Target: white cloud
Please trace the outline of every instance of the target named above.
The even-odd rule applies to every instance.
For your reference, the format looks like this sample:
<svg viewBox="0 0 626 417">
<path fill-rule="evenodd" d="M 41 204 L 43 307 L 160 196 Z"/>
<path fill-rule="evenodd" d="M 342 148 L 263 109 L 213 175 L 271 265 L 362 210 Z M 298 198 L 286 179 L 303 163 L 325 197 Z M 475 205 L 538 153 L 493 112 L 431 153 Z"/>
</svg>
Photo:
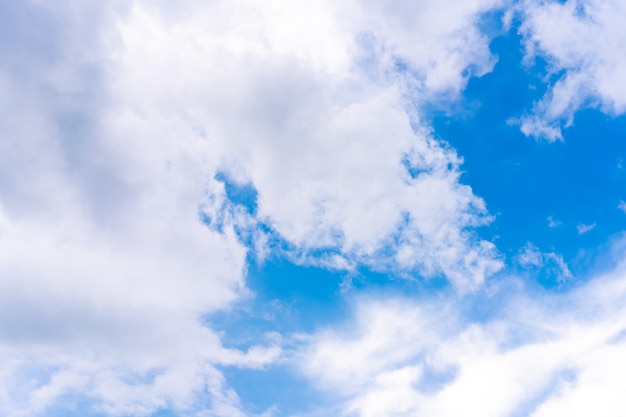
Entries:
<svg viewBox="0 0 626 417">
<path fill-rule="evenodd" d="M 474 26 L 481 13 L 499 4 L 495 1 L 398 3 L 374 2 L 323 2 L 252 1 L 178 2 L 175 8 L 157 0 L 126 4 L 111 2 L 48 5 L 40 2 L 4 5 L 0 38 L 5 53 L 0 65 L 0 119 L 3 127 L 0 148 L 0 409 L 7 416 L 36 415 L 65 395 L 87 396 L 95 407 L 114 415 L 145 415 L 162 406 L 193 410 L 201 396 L 215 415 L 243 415 L 237 399 L 216 365 L 262 367 L 280 355 L 279 343 L 271 340 L 245 352 L 223 347 L 218 334 L 201 323 L 202 316 L 228 307 L 248 294 L 244 281 L 246 248 L 237 238 L 233 225 L 253 228 L 259 220 L 272 227 L 306 261 L 347 268 L 356 263 L 425 276 L 444 275 L 462 290 L 475 288 L 502 265 L 494 245 L 476 238 L 471 230 L 490 221 L 484 202 L 459 180 L 461 159 L 444 144 L 433 139 L 408 102 L 458 95 L 470 74 L 483 74 L 493 66 L 487 42 Z M 259 193 L 256 219 L 227 202 L 223 184 L 213 178 L 224 171 L 236 182 L 252 184 Z M 201 208 L 220 227 L 208 228 L 198 220 Z M 318 260 L 311 252 L 329 248 L 332 257 Z M 263 253 L 264 235 L 254 237 Z M 400 60 L 407 71 L 395 71 Z"/>
<path fill-rule="evenodd" d="M 227 223 L 222 234 L 211 231 L 198 221 L 198 208 L 209 186 L 214 188 L 213 198 L 223 198 L 223 190 L 209 181 L 213 172 L 206 164 L 207 146 L 189 131 L 181 135 L 151 129 L 141 116 L 126 113 L 118 104 L 125 99 L 110 89 L 108 76 L 115 78 L 108 46 L 117 35 L 105 28 L 114 27 L 115 9 L 89 4 L 78 6 L 58 2 L 53 5 L 16 3 L 2 21 L 17 21 L 1 42 L 9 42 L 15 53 L 2 60 L 0 72 L 2 137 L 0 141 L 0 396 L 0 414 L 7 416 L 28 416 L 43 412 L 64 395 L 83 395 L 92 399 L 93 406 L 113 415 L 144 415 L 160 407 L 194 408 L 196 395 L 209 390 L 208 402 L 238 403 L 223 384 L 215 365 L 260 366 L 272 361 L 281 351 L 275 344 L 245 352 L 224 348 L 217 333 L 201 324 L 201 316 L 229 306 L 232 302 L 247 294 L 243 279 L 246 252 Z M 41 30 L 30 32 L 31 25 Z"/>
<path fill-rule="evenodd" d="M 470 75 L 483 75 L 491 70 L 496 61 L 489 51 L 488 44 L 489 40 L 479 31 L 477 25 L 482 13 L 501 7 L 504 2 L 500 0 L 485 0 L 459 1 L 455 0 L 433 1 L 399 1 L 376 0 L 353 2 L 353 8 L 345 11 L 357 19 L 345 19 L 354 21 L 353 33 L 364 32 L 371 33 L 382 43 L 385 50 L 408 64 L 410 69 L 417 72 L 418 84 L 430 92 L 455 94 L 461 91 Z"/>
<path fill-rule="evenodd" d="M 567 264 L 564 260 L 562 255 L 554 252 L 541 252 L 540 249 L 534 244 L 529 242 L 519 251 L 519 254 L 515 257 L 518 264 L 525 268 L 537 268 L 542 269 L 550 276 L 554 277 L 556 281 L 561 283 L 569 279 L 574 278 Z"/>
<path fill-rule="evenodd" d="M 580 235 L 587 233 L 592 230 L 596 227 L 596 223 L 591 223 L 593 224 L 578 224 L 577 226 L 577 230 L 578 234 L 582 234 Z"/>
<path fill-rule="evenodd" d="M 522 248 L 522 249 L 518 255 L 517 258 L 518 263 L 523 266 L 532 266 L 539 267 L 543 266 L 543 255 L 537 246 L 529 242 Z"/>
<path fill-rule="evenodd" d="M 625 202 L 622 200 L 621 199 L 619 205 L 618 203 L 618 208 L 622 211 L 626 213 L 626 202 Z"/>
<path fill-rule="evenodd" d="M 616 0 L 570 0 L 565 2 L 529 0 L 523 3 L 524 22 L 521 29 L 526 39 L 528 59 L 532 60 L 536 56 L 546 57 L 549 65 L 550 76 L 557 79 L 541 101 L 536 103 L 533 114 L 522 120 L 522 130 L 526 135 L 544 138 L 551 141 L 562 139 L 561 128 L 572 124 L 575 112 L 584 107 L 596 107 L 611 115 L 623 114 L 626 109 L 626 55 L 625 47 L 621 41 L 626 34 L 623 22 L 626 17 L 626 7 L 623 2 Z"/>
<path fill-rule="evenodd" d="M 548 216 L 546 220 L 548 221 L 548 227 L 553 228 L 560 226 L 562 223 L 561 221 L 557 220 L 555 220 L 552 216 Z"/>
<path fill-rule="evenodd" d="M 278 0 L 261 5 L 245 2 L 216 3 L 206 8 L 194 4 L 185 16 L 161 16 L 138 4 L 120 28 L 124 50 L 119 53 L 120 75 L 117 86 L 126 99 L 127 117 L 141 116 L 152 132 L 175 131 L 193 126 L 205 139 L 213 164 L 239 182 L 252 184 L 258 192 L 258 219 L 269 225 L 294 248 L 294 260 L 349 265 L 359 262 L 378 268 L 416 272 L 425 276 L 444 275 L 461 288 L 473 288 L 501 266 L 493 243 L 475 240 L 469 229 L 490 222 L 483 201 L 472 194 L 471 189 L 459 183 L 460 157 L 434 139 L 409 107 L 407 114 L 405 80 L 409 79 L 417 100 L 459 90 L 466 80 L 462 68 L 472 67 L 485 71 L 493 65 L 486 43 L 473 26 L 480 12 L 494 6 L 493 2 L 468 3 L 455 9 L 448 26 L 411 25 L 401 19 L 406 15 L 422 16 L 407 3 L 388 9 L 386 5 L 349 3 L 341 7 L 320 2 L 304 9 Z M 426 2 L 421 5 L 424 16 L 447 15 L 443 4 Z M 413 75 L 395 73 L 393 63 L 396 57 L 406 59 Z M 435 72 L 442 61 L 452 73 L 430 81 L 424 76 Z M 312 250 L 331 250 L 334 262 L 309 256 Z M 303 44 L 292 42 L 306 27 Z M 412 178 L 405 165 L 417 174 Z M 337 253 L 346 259 L 337 263 Z M 429 42 L 410 43 L 421 38 Z"/>
<path fill-rule="evenodd" d="M 560 294 L 534 293 L 520 286 L 514 290 L 510 288 L 490 296 L 483 295 L 471 300 L 459 300 L 454 296 L 432 300 L 365 298 L 356 301 L 354 316 L 349 322 L 318 332 L 310 337 L 298 364 L 325 397 L 334 399 L 341 411 L 338 415 L 377 416 L 443 416 L 474 415 L 501 417 L 518 415 L 541 416 L 587 416 L 598 407 L 603 415 L 618 416 L 626 412 L 626 402 L 621 394 L 626 368 L 624 330 L 626 326 L 624 306 L 626 291 L 625 268 L 622 264 L 615 272 L 595 279 L 575 290 Z M 491 306 L 488 312 L 471 310 L 477 303 Z"/>
<path fill-rule="evenodd" d="M 574 278 L 567 264 L 564 260 L 562 255 L 552 252 L 544 254 L 544 258 L 552 263 L 553 265 L 550 269 L 551 273 L 556 276 L 558 282 L 562 282 L 566 280 Z"/>
</svg>

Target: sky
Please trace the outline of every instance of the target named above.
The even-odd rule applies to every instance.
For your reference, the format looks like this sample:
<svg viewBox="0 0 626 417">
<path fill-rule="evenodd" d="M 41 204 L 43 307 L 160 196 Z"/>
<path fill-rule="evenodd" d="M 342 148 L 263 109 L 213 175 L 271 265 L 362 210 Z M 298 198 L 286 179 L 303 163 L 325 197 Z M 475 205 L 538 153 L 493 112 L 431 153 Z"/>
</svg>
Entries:
<svg viewBox="0 0 626 417">
<path fill-rule="evenodd" d="M 8 417 L 456 417 L 462 415 L 489 417 L 625 416 L 626 412 L 626 151 L 626 3 L 616 0 L 188 0 L 0 1 L 0 415 Z"/>
</svg>

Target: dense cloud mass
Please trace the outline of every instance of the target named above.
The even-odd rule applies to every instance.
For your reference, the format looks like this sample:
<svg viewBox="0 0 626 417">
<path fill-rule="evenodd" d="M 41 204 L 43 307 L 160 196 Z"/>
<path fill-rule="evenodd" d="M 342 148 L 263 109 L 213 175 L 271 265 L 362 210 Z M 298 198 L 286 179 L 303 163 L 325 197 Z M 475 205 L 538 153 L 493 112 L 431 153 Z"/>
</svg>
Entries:
<svg viewBox="0 0 626 417">
<path fill-rule="evenodd" d="M 3 29 L 3 43 L 13 52 L 2 59 L 2 135 L 0 157 L 0 336 L 0 409 L 4 416 L 37 415 L 65 396 L 84 395 L 94 399 L 96 408 L 115 415 L 144 415 L 162 406 L 192 407 L 196 392 L 208 389 L 216 402 L 226 401 L 220 374 L 213 364 L 228 363 L 244 366 L 260 366 L 277 355 L 280 348 L 254 349 L 246 353 L 222 348 L 218 335 L 201 324 L 198 316 L 224 307 L 246 293 L 242 275 L 246 251 L 228 226 L 220 233 L 211 232 L 198 221 L 198 206 L 206 192 L 206 182 L 211 174 L 206 165 L 206 147 L 194 137 L 151 134 L 139 116 L 129 113 L 119 104 L 127 99 L 113 91 L 113 58 L 120 36 L 109 29 L 124 11 L 108 10 L 109 5 L 41 4 L 4 4 L 3 20 L 14 24 Z"/>
<path fill-rule="evenodd" d="M 299 6 L 289 2 L 187 2 L 174 6 L 157 2 L 113 3 L 3 3 L 2 115 L 0 261 L 3 415 L 38 414 L 64 395 L 88 395 L 105 413 L 144 415 L 160 407 L 193 408 L 195 394 L 206 392 L 217 414 L 231 416 L 237 400 L 225 391 L 216 364 L 258 367 L 274 359 L 280 350 L 272 340 L 245 353 L 222 348 L 219 336 L 198 319 L 247 295 L 244 280 L 246 250 L 233 228 L 265 223 L 293 248 L 295 257 L 347 269 L 359 262 L 383 269 L 419 270 L 426 275 L 445 274 L 461 288 L 472 288 L 500 267 L 492 244 L 475 240 L 465 228 L 489 222 L 483 202 L 459 181 L 459 157 L 436 141 L 407 104 L 407 84 L 422 96 L 459 93 L 468 75 L 460 74 L 470 66 L 483 73 L 492 65 L 485 41 L 473 26 L 474 15 L 493 4 L 470 4 L 456 9 L 448 27 L 437 24 L 445 5 L 432 2 L 421 26 L 406 19 L 417 12 L 409 1 L 403 5 L 346 3 L 340 7 L 318 1 Z M 258 192 L 258 211 L 254 217 L 229 203 L 218 174 L 223 171 L 236 183 L 250 183 Z M 330 259 L 318 259 L 308 251 L 322 248 L 333 253 Z M 263 232 L 252 232 L 263 252 Z M 400 60 L 406 61 L 404 74 L 393 70 Z"/>
<path fill-rule="evenodd" d="M 484 26 L 486 18 L 518 16 L 528 61 L 543 56 L 557 80 L 519 122 L 524 134 L 556 140 L 580 108 L 593 105 L 612 115 L 623 113 L 626 96 L 621 82 L 620 3 L 611 1 L 509 2 L 495 0 L 347 1 L 226 0 L 166 2 L 162 0 L 82 2 L 0 1 L 0 315 L 0 414 L 11 417 L 58 415 L 151 416 L 163 409 L 186 416 L 280 416 L 280 406 L 251 413 L 227 380 L 224 369 L 263 369 L 284 363 L 328 397 L 339 415 L 378 416 L 454 416 L 468 411 L 483 416 L 535 415 L 593 415 L 588 403 L 605 403 L 604 416 L 625 414 L 616 389 L 623 385 L 622 334 L 623 268 L 572 293 L 533 299 L 521 287 L 510 293 L 488 280 L 506 265 L 494 242 L 476 233 L 494 220 L 484 200 L 462 179 L 463 158 L 430 127 L 423 108 L 460 101 L 469 79 L 490 73 L 496 64 Z M 349 275 L 364 269 L 407 280 L 445 279 L 448 287 L 428 301 L 385 296 L 357 297 L 349 332 L 336 323 L 303 336 L 266 331 L 238 348 L 227 346 L 224 332 L 209 324 L 211 314 L 231 311 L 255 296 L 246 283 L 250 259 L 264 260 L 276 254 L 292 263 Z M 555 261 L 563 275 L 572 278 L 560 254 L 539 252 L 530 242 L 523 253 L 526 266 Z M 467 305 L 506 298 L 507 304 L 483 322 L 475 318 Z M 231 185 L 254 190 L 253 208 L 235 202 L 226 190 Z"/>
<path fill-rule="evenodd" d="M 408 103 L 406 83 L 425 96 L 457 93 L 463 82 L 462 71 L 473 64 L 482 71 L 492 63 L 484 40 L 474 33 L 469 18 L 484 6 L 478 5 L 464 12 L 453 27 L 418 27 L 416 35 L 432 40 L 426 51 L 403 54 L 411 31 L 388 27 L 375 20 L 378 14 L 357 6 L 349 10 L 338 10 L 322 3 L 303 7 L 277 2 L 243 4 L 192 5 L 182 16 L 156 15 L 139 6 L 131 11 L 120 31 L 125 48 L 118 61 L 123 70 L 118 86 L 128 105 L 140 110 L 151 129 L 203 137 L 213 169 L 225 172 L 237 183 L 250 184 L 258 191 L 258 212 L 255 220 L 265 223 L 295 248 L 296 256 L 314 262 L 309 251 L 323 249 L 333 254 L 326 262 L 342 266 L 359 262 L 386 269 L 417 270 L 427 276 L 444 274 L 461 287 L 471 287 L 499 268 L 496 251 L 489 242 L 474 242 L 466 228 L 489 222 L 484 203 L 459 181 L 459 159 L 454 152 L 434 140 Z M 455 70 L 443 80 L 428 79 L 432 72 L 442 77 L 446 74 L 430 68 L 449 60 Z M 401 58 L 409 63 L 404 73 L 393 70 Z M 463 47 L 475 51 L 470 57 L 460 56 Z M 389 19 L 400 19 L 395 6 Z M 431 50 L 445 56 L 439 60 Z"/>
</svg>

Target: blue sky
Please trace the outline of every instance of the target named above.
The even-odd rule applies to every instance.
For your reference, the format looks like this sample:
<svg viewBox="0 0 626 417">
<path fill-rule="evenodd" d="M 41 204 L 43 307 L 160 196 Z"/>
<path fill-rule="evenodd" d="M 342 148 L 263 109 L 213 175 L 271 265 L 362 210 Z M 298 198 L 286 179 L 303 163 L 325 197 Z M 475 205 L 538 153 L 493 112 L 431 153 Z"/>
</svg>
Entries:
<svg viewBox="0 0 626 417">
<path fill-rule="evenodd" d="M 385 1 L 185 0 L 172 4 L 155 0 L 44 3 L 0 1 L 0 247 L 0 415 L 11 417 L 94 416 L 101 417 L 402 417 L 475 415 L 485 417 L 625 416 L 626 354 L 626 238 L 626 80 L 625 7 L 613 0 L 453 0 Z"/>
</svg>

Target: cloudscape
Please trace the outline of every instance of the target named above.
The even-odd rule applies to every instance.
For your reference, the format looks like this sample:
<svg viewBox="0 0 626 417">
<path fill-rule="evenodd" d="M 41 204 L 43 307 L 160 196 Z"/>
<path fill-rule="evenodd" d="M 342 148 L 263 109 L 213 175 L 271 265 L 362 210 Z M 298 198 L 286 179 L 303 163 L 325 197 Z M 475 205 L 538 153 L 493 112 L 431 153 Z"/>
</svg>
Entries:
<svg viewBox="0 0 626 417">
<path fill-rule="evenodd" d="M 0 1 L 0 415 L 10 417 L 392 417 L 626 416 L 626 121 L 626 3 L 615 0 L 190 0 Z"/>
</svg>

